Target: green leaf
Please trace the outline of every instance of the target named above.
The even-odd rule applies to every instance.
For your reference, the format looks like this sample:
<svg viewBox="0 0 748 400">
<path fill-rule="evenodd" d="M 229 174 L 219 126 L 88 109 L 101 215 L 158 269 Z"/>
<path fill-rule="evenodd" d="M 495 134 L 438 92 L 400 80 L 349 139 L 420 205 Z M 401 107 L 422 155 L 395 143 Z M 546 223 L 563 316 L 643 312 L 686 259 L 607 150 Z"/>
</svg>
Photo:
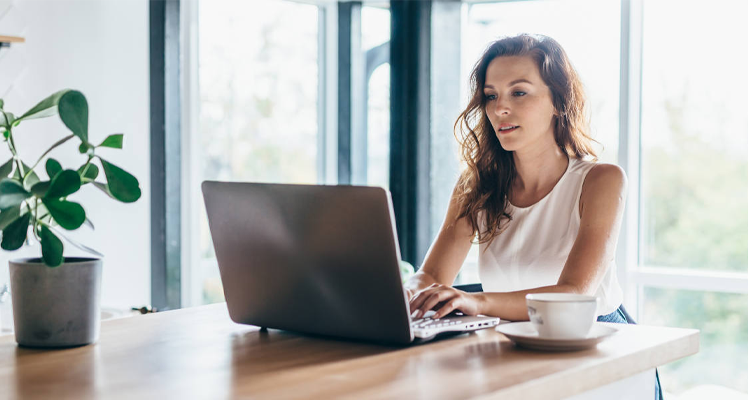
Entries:
<svg viewBox="0 0 748 400">
<path fill-rule="evenodd" d="M 91 146 L 87 143 L 83 142 L 85 143 L 81 143 L 79 147 L 79 151 L 81 154 L 85 154 Z"/>
<path fill-rule="evenodd" d="M 45 168 L 47 173 L 51 181 L 58 173 L 62 171 L 62 167 L 60 163 L 56 160 L 52 158 L 50 158 L 46 161 Z"/>
<path fill-rule="evenodd" d="M 19 249 L 25 241 L 28 232 L 28 228 L 31 216 L 31 213 L 26 213 L 7 226 L 3 231 L 2 240 L 0 243 L 0 248 L 11 251 Z"/>
<path fill-rule="evenodd" d="M 3 99 L 0 99 L 0 110 L 3 109 L 4 105 L 4 103 Z"/>
<path fill-rule="evenodd" d="M 80 91 L 71 90 L 64 94 L 59 100 L 58 108 L 60 117 L 65 125 L 86 144 L 88 141 L 88 105 L 85 97 Z"/>
<path fill-rule="evenodd" d="M 58 199 L 74 193 L 80 189 L 81 181 L 80 177 L 76 171 L 68 169 L 57 174 L 52 180 L 49 188 L 44 197 L 46 199 Z"/>
<path fill-rule="evenodd" d="M 31 193 L 35 196 L 39 198 L 43 198 L 46 194 L 50 186 L 51 182 L 52 181 L 40 181 L 32 186 L 31 189 Z"/>
<path fill-rule="evenodd" d="M 113 148 L 122 149 L 123 145 L 123 134 L 112 134 L 107 137 L 98 147 L 108 147 Z"/>
<path fill-rule="evenodd" d="M 82 174 L 85 167 L 85 164 L 78 169 L 78 173 L 81 177 L 82 183 L 88 183 L 94 180 L 98 176 L 99 172 L 99 167 L 94 164 L 89 164 L 88 168 L 86 171 L 85 176 Z"/>
<path fill-rule="evenodd" d="M 63 200 L 47 199 L 42 199 L 43 203 L 46 207 L 53 219 L 63 228 L 69 230 L 74 230 L 80 227 L 86 219 L 85 212 L 81 205 L 77 203 Z"/>
<path fill-rule="evenodd" d="M 28 190 L 30 190 L 36 183 L 40 182 L 40 180 L 38 176 L 35 172 L 32 171 L 32 173 L 26 176 L 25 180 L 24 181 L 24 187 Z"/>
<path fill-rule="evenodd" d="M 94 186 L 99 189 L 113 199 L 117 200 L 112 194 L 109 189 L 108 185 L 106 183 L 98 182 L 93 182 Z"/>
<path fill-rule="evenodd" d="M 102 159 L 100 159 L 105 174 L 108 182 L 107 184 L 109 193 L 117 200 L 127 203 L 133 202 L 139 199 L 141 195 L 141 191 L 139 187 L 139 181 L 132 175 L 118 167 Z"/>
<path fill-rule="evenodd" d="M 63 95 L 72 90 L 68 89 L 64 89 L 51 95 L 36 105 L 16 120 L 19 121 L 28 119 L 48 117 L 57 113 L 58 111 L 57 107 L 60 100 Z"/>
<path fill-rule="evenodd" d="M 19 206 L 23 201 L 31 196 L 19 182 L 13 179 L 7 178 L 0 180 L 0 210 L 5 210 L 12 207 Z"/>
<path fill-rule="evenodd" d="M 11 157 L 8 161 L 1 166 L 0 167 L 0 178 L 5 178 L 9 177 L 13 169 L 13 164 L 14 159 Z"/>
<path fill-rule="evenodd" d="M 0 212 L 0 231 L 3 231 L 9 225 L 20 217 L 20 204 L 19 206 L 15 206 Z"/>
<path fill-rule="evenodd" d="M 45 264 L 50 267 L 56 267 L 62 264 L 63 260 L 63 245 L 60 239 L 45 225 L 41 225 L 40 238 L 41 238 L 42 256 Z"/>
<path fill-rule="evenodd" d="M 6 128 L 11 127 L 11 126 L 16 120 L 13 114 L 9 112 L 3 112 L 5 111 L 1 112 L 0 113 L 0 126 L 2 126 Z"/>
</svg>

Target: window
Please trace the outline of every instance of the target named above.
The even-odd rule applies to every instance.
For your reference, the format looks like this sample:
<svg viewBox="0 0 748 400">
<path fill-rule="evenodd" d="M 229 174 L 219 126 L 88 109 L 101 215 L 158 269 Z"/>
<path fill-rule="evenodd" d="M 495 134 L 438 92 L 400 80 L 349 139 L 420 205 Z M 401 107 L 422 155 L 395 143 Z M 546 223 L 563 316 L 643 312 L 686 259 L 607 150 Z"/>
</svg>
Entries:
<svg viewBox="0 0 748 400">
<path fill-rule="evenodd" d="M 288 1 L 274 0 L 260 3 L 243 1 L 211 1 L 199 2 L 199 53 L 198 58 L 199 118 L 193 152 L 197 167 L 190 177 L 192 187 L 207 179 L 219 180 L 291 183 L 316 183 L 321 180 L 320 157 L 322 150 L 318 144 L 320 132 L 319 108 L 320 62 L 318 54 L 320 10 L 317 6 Z M 223 293 L 201 195 L 193 190 L 192 201 L 195 218 L 199 218 L 199 241 L 193 254 L 200 262 L 191 269 L 191 304 L 205 304 L 223 301 Z"/>
<path fill-rule="evenodd" d="M 366 125 L 367 150 L 366 155 L 366 184 L 370 186 L 379 186 L 389 189 L 390 137 L 390 76 L 389 53 L 390 29 L 390 13 L 387 2 L 379 4 L 375 3 L 368 3 L 362 7 L 361 18 L 361 33 L 362 49 L 365 55 L 366 65 L 366 91 L 367 95 L 366 102 L 367 111 L 365 115 Z"/>
<path fill-rule="evenodd" d="M 745 367 L 745 361 L 748 354 L 748 314 L 745 310 L 745 306 L 748 302 L 748 294 L 723 293 L 710 291 L 681 290 L 649 287 L 644 287 L 640 296 L 643 311 L 640 322 L 652 325 L 700 329 L 700 348 L 698 354 L 659 367 L 662 389 L 677 394 L 695 386 L 707 384 L 724 386 L 744 392 L 748 391 L 748 371 Z"/>
<path fill-rule="evenodd" d="M 731 37 L 743 37 L 748 34 L 748 29 L 732 9 L 736 3 L 729 1 L 713 1 L 709 7 L 682 7 L 681 18 L 670 20 L 668 15 L 675 2 L 660 2 L 645 3 L 642 108 L 642 221 L 641 240 L 643 265 L 661 267 L 748 272 L 748 171 L 748 134 L 747 98 L 748 80 L 743 67 L 748 60 L 745 52 L 735 51 Z M 660 30 L 660 23 L 668 19 L 668 31 Z M 700 29 L 694 31 L 693 23 L 698 21 Z"/>
<path fill-rule="evenodd" d="M 337 77 L 333 67 L 337 63 L 336 36 L 326 30 L 337 22 L 337 7 L 309 1 L 273 0 L 259 3 L 236 0 L 200 1 L 196 11 L 198 23 L 195 87 L 199 87 L 195 109 L 199 115 L 190 135 L 192 164 L 188 168 L 191 213 L 185 219 L 194 233 L 185 239 L 191 244 L 189 260 L 194 260 L 182 285 L 189 288 L 184 305 L 206 304 L 223 301 L 224 297 L 199 185 L 204 179 L 284 183 L 337 183 L 331 171 L 337 170 L 335 141 L 326 139 L 337 129 L 328 121 L 335 120 L 336 86 L 328 81 Z M 352 34 L 356 53 L 352 55 L 353 74 L 351 103 L 353 184 L 389 187 L 389 60 L 390 14 L 387 2 L 371 2 L 353 9 L 353 26 L 360 29 Z"/>
<path fill-rule="evenodd" d="M 367 185 L 372 186 L 380 186 L 388 189 L 390 185 L 389 178 L 390 159 L 389 155 L 390 151 L 390 70 L 389 63 L 385 63 L 376 68 L 368 81 L 369 95 L 367 104 L 368 108 L 367 117 L 367 139 L 368 143 L 367 162 Z"/>
<path fill-rule="evenodd" d="M 676 394 L 700 384 L 718 384 L 748 393 L 748 375 L 744 361 L 748 356 L 748 315 L 745 308 L 748 300 L 748 181 L 748 116 L 744 111 L 747 105 L 748 78 L 743 71 L 748 57 L 743 51 L 736 51 L 736 38 L 748 36 L 748 30 L 741 16 L 748 12 L 747 4 L 726 0 L 695 4 L 667 0 L 644 2 L 643 17 L 641 166 L 639 246 L 640 320 L 648 324 L 699 328 L 701 332 L 700 353 L 660 368 L 663 388 Z M 678 13 L 675 19 L 672 10 L 677 7 Z"/>
</svg>

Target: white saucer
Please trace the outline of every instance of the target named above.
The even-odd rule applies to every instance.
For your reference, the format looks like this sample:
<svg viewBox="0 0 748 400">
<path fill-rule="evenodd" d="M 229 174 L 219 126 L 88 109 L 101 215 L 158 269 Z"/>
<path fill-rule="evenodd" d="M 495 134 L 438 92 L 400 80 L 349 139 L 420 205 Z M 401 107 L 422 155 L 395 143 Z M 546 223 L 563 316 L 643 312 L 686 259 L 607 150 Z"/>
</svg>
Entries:
<svg viewBox="0 0 748 400">
<path fill-rule="evenodd" d="M 499 325 L 495 330 L 502 333 L 519 346 L 531 349 L 549 351 L 573 351 L 582 350 L 594 347 L 600 342 L 618 331 L 617 329 L 597 322 L 595 322 L 587 336 L 583 338 L 573 339 L 553 339 L 540 337 L 530 321 L 525 321 Z"/>
</svg>

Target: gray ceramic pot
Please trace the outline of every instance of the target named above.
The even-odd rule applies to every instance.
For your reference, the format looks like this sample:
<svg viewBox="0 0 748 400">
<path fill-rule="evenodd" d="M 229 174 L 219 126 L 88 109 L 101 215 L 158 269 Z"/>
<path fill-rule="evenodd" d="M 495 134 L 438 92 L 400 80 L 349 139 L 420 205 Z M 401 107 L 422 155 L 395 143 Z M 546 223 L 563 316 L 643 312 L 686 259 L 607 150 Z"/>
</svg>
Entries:
<svg viewBox="0 0 748 400">
<path fill-rule="evenodd" d="M 41 258 L 27 258 L 10 261 L 10 278 L 16 341 L 20 346 L 37 347 L 67 347 L 84 345 L 92 343 L 98 339 L 100 328 L 100 302 L 102 263 L 100 259 L 66 257 L 62 266 L 51 268 L 42 263 Z"/>
</svg>

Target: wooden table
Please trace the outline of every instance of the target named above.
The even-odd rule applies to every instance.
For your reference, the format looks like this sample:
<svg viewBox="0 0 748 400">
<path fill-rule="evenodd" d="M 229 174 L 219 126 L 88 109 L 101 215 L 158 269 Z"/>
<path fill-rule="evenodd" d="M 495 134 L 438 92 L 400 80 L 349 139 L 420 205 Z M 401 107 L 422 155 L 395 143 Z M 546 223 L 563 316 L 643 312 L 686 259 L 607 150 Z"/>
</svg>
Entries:
<svg viewBox="0 0 748 400">
<path fill-rule="evenodd" d="M 18 348 L 12 335 L 0 336 L 0 399 L 162 399 L 289 398 L 450 398 L 545 399 L 601 395 L 605 391 L 616 391 L 632 377 L 649 376 L 655 367 L 698 352 L 698 334 L 696 330 L 614 324 L 620 331 L 593 349 L 567 353 L 546 353 L 517 348 L 501 334 L 491 329 L 417 346 L 401 348 L 304 336 L 282 331 L 260 332 L 257 327 L 235 324 L 229 319 L 225 303 L 102 322 L 101 339 L 93 345 L 61 350 L 42 350 Z"/>
</svg>

